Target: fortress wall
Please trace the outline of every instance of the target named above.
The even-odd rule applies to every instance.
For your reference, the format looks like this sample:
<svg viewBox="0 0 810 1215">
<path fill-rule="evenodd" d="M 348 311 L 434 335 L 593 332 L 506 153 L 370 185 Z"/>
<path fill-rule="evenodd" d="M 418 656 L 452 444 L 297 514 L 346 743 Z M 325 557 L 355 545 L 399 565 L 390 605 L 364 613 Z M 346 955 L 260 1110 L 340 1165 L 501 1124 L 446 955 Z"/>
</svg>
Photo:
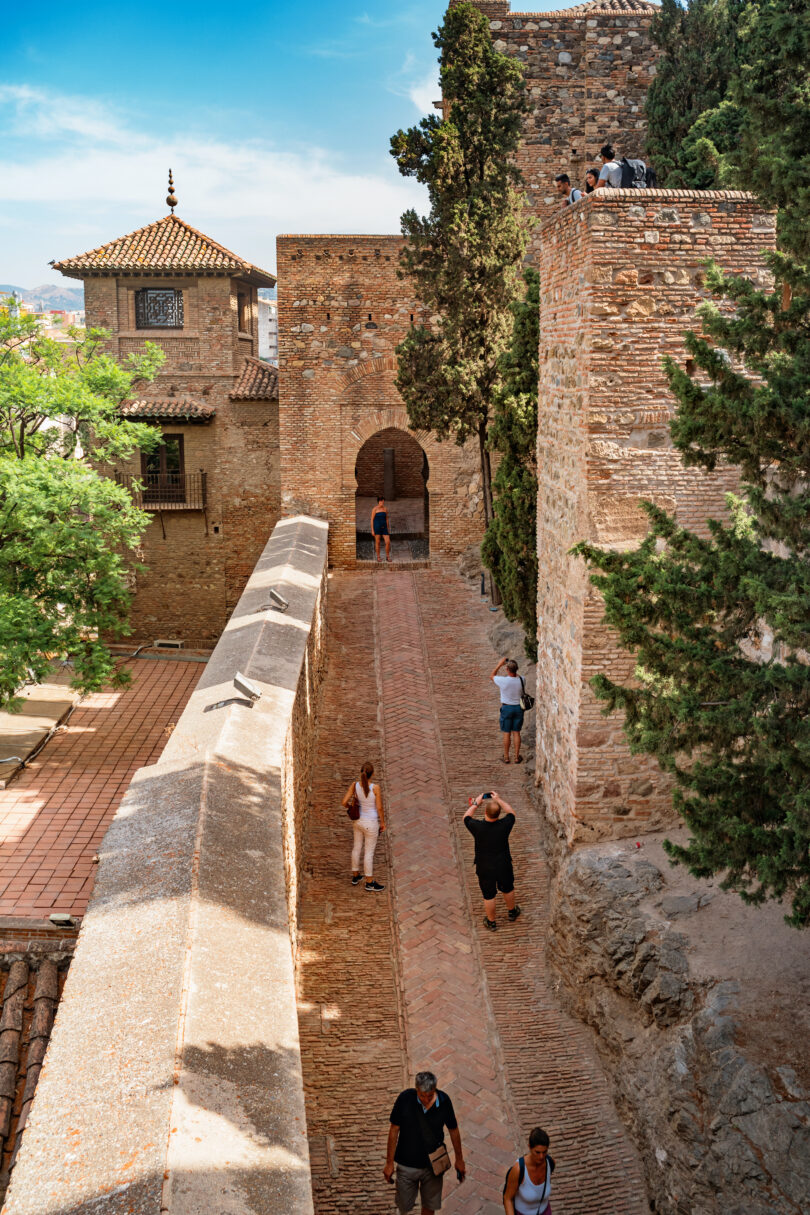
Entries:
<svg viewBox="0 0 810 1215">
<path fill-rule="evenodd" d="M 330 562 L 345 567 L 355 564 L 355 470 L 360 449 L 375 433 L 394 427 L 413 435 L 427 455 L 430 468 L 430 556 L 455 557 L 482 538 L 483 514 L 477 446 L 473 442 L 460 449 L 452 440 L 439 444 L 434 435 L 410 430 L 404 404 L 396 387 L 396 347 L 404 338 L 411 322 L 426 314 L 397 273 L 402 239 L 395 236 L 293 236 L 278 237 L 280 410 L 279 431 L 283 512 L 304 511 L 330 520 Z"/>
<path fill-rule="evenodd" d="M 201 1211 L 313 1215 L 294 978 L 299 864 L 308 808 L 320 678 L 324 659 L 327 525 L 301 516 L 278 523 L 158 763 L 137 771 L 103 842 L 95 889 L 84 921 L 3 1212 L 9 1215 L 81 1215 L 198 1215 Z M 262 691 L 252 708 L 226 701 L 241 695 L 232 680 L 240 670 Z M 276 588 L 290 603 L 286 614 L 267 609 L 269 589 Z"/>
<path fill-rule="evenodd" d="M 532 110 L 525 120 L 523 137 L 517 159 L 524 176 L 530 209 L 541 222 L 561 206 L 552 181 L 558 172 L 567 172 L 575 185 L 582 186 L 587 168 L 601 166 L 598 150 L 606 141 L 613 142 L 619 155 L 644 156 L 646 136 L 645 97 L 654 74 L 657 51 L 648 34 L 652 11 L 578 12 L 510 12 L 508 3 L 483 3 L 476 4 L 488 17 L 495 47 L 514 56 L 524 67 Z M 531 247 L 534 261 L 540 259 L 540 237 L 537 229 Z"/>
<path fill-rule="evenodd" d="M 702 262 L 711 255 L 725 268 L 767 282 L 761 251 L 773 245 L 774 221 L 751 196 L 736 192 L 646 191 L 601 191 L 549 220 L 542 228 L 540 386 L 538 438 L 539 659 L 538 664 L 538 779 L 549 807 L 573 840 L 623 835 L 672 821 L 670 789 L 654 760 L 629 754 L 618 714 L 606 719 L 587 682 L 598 670 L 624 681 L 632 677 L 634 660 L 618 647 L 614 636 L 602 623 L 602 600 L 587 581 L 583 565 L 566 554 L 575 541 L 586 537 L 606 546 L 631 547 L 646 533 L 646 518 L 637 505 L 643 497 L 674 511 L 681 522 L 705 534 L 705 519 L 724 515 L 724 495 L 737 486 L 736 470 L 728 468 L 711 475 L 684 467 L 670 442 L 669 423 L 674 406 L 660 363 L 665 354 L 684 360 L 683 331 L 695 325 L 695 307 L 704 296 Z"/>
</svg>

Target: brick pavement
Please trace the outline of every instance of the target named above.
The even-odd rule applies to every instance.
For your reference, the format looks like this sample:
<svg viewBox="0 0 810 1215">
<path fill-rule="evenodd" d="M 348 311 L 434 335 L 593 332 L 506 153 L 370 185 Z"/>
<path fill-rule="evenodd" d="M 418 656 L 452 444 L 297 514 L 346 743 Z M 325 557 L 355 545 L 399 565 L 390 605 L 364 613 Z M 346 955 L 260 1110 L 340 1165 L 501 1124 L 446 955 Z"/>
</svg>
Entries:
<svg viewBox="0 0 810 1215">
<path fill-rule="evenodd" d="M 349 884 L 352 827 L 339 801 L 366 758 L 381 772 L 374 647 L 372 575 L 347 573 L 330 576 L 327 613 L 327 668 L 323 685 L 315 771 L 302 879 L 298 966 L 299 1024 L 316 1215 L 363 1212 L 390 1215 L 393 1200 L 382 1175 L 387 1121 L 394 1095 L 407 1083 L 396 970 L 392 912 L 384 835 L 378 845 L 374 873 L 387 887 L 384 894 L 370 894 Z"/>
<path fill-rule="evenodd" d="M 384 579 L 362 572 L 334 574 L 330 583 L 328 655 L 303 897 L 300 968 L 301 1030 L 316 1214 L 392 1211 L 392 1196 L 379 1179 L 391 1099 L 419 1067 L 432 1067 L 457 1104 L 469 1175 L 462 1187 L 450 1173 L 443 1210 L 450 1215 L 499 1215 L 504 1172 L 531 1126 L 544 1124 L 552 1135 L 556 1161 L 554 1215 L 640 1215 L 647 1207 L 638 1159 L 619 1122 L 587 1030 L 560 1010 L 544 968 L 547 872 L 539 846 L 540 830 L 524 784 L 524 769 L 498 763 L 497 697 L 485 682 L 494 661 L 478 596 L 448 573 L 392 571 Z M 460 820 L 469 794 L 494 785 L 508 797 L 519 815 L 513 846 L 523 918 L 510 925 L 502 914 L 498 933 L 486 933 L 471 859 L 472 843 Z M 391 870 L 376 869 L 389 888 L 375 898 L 347 884 L 349 834 L 339 801 L 356 765 L 368 756 L 380 768 L 389 813 Z M 399 1004 L 404 1008 L 404 1041 L 399 1035 Z"/>
<path fill-rule="evenodd" d="M 45 917 L 56 910 L 78 916 L 85 913 L 94 880 L 93 857 L 136 769 L 155 762 L 166 743 L 168 727 L 178 719 L 204 668 L 193 661 L 160 661 L 140 659 L 129 663 L 134 679 L 128 690 L 97 693 L 84 699 L 35 760 L 0 795 L 0 916 Z"/>
</svg>

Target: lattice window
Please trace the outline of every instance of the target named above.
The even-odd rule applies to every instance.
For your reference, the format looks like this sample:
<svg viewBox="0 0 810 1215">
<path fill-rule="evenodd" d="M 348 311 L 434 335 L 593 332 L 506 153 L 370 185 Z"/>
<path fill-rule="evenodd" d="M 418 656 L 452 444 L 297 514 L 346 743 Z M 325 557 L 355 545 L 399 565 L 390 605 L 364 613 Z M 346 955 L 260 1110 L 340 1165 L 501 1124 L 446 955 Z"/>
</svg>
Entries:
<svg viewBox="0 0 810 1215">
<path fill-rule="evenodd" d="M 183 328 L 183 294 L 181 290 L 167 289 L 142 289 L 135 292 L 136 328 Z"/>
</svg>

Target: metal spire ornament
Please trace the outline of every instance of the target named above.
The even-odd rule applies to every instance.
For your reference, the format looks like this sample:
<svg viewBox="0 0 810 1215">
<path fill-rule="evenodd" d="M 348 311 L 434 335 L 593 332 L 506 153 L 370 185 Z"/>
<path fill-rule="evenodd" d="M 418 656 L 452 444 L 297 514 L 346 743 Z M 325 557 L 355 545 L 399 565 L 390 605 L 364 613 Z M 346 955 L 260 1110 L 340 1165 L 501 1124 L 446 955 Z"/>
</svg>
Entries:
<svg viewBox="0 0 810 1215">
<path fill-rule="evenodd" d="M 167 205 L 169 205 L 172 214 L 174 213 L 174 209 L 178 204 L 178 200 L 175 194 L 174 189 L 172 170 L 169 170 L 168 185 L 168 189 L 169 191 L 166 200 Z"/>
</svg>

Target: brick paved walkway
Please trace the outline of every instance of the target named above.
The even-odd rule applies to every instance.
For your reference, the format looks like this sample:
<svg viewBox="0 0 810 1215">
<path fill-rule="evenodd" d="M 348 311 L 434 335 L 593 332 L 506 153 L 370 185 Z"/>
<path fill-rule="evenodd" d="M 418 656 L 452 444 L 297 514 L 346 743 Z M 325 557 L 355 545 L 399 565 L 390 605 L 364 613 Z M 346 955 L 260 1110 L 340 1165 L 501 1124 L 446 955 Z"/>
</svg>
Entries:
<svg viewBox="0 0 810 1215">
<path fill-rule="evenodd" d="M 97 693 L 85 699 L 37 757 L 0 795 L 0 916 L 46 917 L 53 911 L 84 915 L 95 878 L 92 858 L 136 769 L 155 761 L 166 743 L 168 726 L 177 721 L 204 668 L 198 662 L 138 660 L 130 664 L 135 679 L 126 691 Z"/>
<path fill-rule="evenodd" d="M 497 695 L 485 683 L 494 661 L 478 596 L 446 573 L 392 571 L 383 579 L 365 573 L 333 575 L 329 602 L 330 654 L 308 860 L 313 873 L 304 892 L 305 928 L 302 954 L 302 1034 L 317 1213 L 392 1211 L 392 1196 L 379 1191 L 389 1106 L 406 1073 L 432 1066 L 457 1105 L 469 1174 L 462 1187 L 450 1173 L 443 1209 L 449 1215 L 498 1215 L 504 1173 L 529 1129 L 539 1123 L 550 1131 L 556 1161 L 554 1215 L 641 1215 L 647 1208 L 639 1161 L 619 1122 L 587 1031 L 559 1008 L 545 972 L 546 878 L 535 814 L 523 785 L 524 769 L 498 763 Z M 390 906 L 348 886 L 338 803 L 359 754 L 383 761 L 383 779 L 391 822 Z M 508 798 L 518 814 L 513 847 L 523 917 L 513 926 L 501 913 L 498 933 L 483 930 L 480 895 L 471 866 L 472 842 L 461 822 L 468 795 L 494 786 Z M 394 1039 L 398 987 L 404 1009 L 405 1043 Z"/>
</svg>

